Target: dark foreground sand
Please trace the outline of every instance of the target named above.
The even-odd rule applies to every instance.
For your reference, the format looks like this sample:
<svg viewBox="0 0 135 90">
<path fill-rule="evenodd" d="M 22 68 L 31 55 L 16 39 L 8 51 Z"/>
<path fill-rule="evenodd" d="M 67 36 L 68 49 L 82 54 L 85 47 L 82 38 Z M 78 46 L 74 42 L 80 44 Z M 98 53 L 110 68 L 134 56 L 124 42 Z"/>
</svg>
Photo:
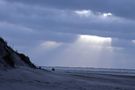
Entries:
<svg viewBox="0 0 135 90">
<path fill-rule="evenodd" d="M 135 76 L 134 71 L 127 72 L 129 71 L 127 70 L 106 70 L 88 69 L 62 69 L 56 68 L 56 71 L 54 72 L 41 70 L 37 69 L 37 70 L 26 68 L 20 68 L 16 69 L 8 70 L 5 71 L 1 70 L 0 73 L 0 90 L 135 90 Z"/>
</svg>

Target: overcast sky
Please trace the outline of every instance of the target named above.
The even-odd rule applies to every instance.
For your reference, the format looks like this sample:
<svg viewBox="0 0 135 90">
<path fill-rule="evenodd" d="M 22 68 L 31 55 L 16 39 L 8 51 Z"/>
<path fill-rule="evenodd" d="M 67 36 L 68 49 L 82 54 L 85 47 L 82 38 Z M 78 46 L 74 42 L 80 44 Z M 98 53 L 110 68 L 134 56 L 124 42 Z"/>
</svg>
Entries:
<svg viewBox="0 0 135 90">
<path fill-rule="evenodd" d="M 13 47 L 16 50 L 20 52 L 26 53 L 36 65 L 55 66 L 73 66 L 90 67 L 113 68 L 135 68 L 135 11 L 134 13 L 135 7 L 135 0 L 0 0 L 0 36 L 7 40 L 9 45 Z"/>
</svg>

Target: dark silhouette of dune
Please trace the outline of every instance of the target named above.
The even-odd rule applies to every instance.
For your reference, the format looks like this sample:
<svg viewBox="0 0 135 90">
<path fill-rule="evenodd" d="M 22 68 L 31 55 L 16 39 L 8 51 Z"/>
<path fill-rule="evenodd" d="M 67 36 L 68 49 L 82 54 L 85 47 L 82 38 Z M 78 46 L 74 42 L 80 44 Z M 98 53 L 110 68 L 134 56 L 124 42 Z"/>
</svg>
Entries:
<svg viewBox="0 0 135 90">
<path fill-rule="evenodd" d="M 19 53 L 11 48 L 11 47 L 7 45 L 7 43 L 4 39 L 0 37 L 0 67 L 3 68 L 9 67 L 16 68 L 14 67 L 24 66 L 33 68 L 37 68 L 36 67 L 30 60 L 29 57 L 22 53 Z"/>
</svg>

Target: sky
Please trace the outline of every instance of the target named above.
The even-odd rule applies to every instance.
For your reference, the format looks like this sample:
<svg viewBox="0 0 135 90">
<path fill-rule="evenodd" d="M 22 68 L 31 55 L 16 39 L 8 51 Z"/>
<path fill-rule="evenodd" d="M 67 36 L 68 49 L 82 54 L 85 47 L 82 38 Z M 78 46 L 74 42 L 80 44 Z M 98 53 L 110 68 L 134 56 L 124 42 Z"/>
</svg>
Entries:
<svg viewBox="0 0 135 90">
<path fill-rule="evenodd" d="M 135 5 L 135 0 L 0 0 L 0 36 L 4 38 L 8 43 L 12 47 L 19 52 L 24 53 L 30 57 L 32 62 L 33 62 L 37 65 L 44 66 L 58 66 L 79 67 L 85 67 L 108 68 L 118 68 L 135 69 L 135 54 L 134 56 L 135 50 L 135 11 L 134 13 Z"/>
</svg>

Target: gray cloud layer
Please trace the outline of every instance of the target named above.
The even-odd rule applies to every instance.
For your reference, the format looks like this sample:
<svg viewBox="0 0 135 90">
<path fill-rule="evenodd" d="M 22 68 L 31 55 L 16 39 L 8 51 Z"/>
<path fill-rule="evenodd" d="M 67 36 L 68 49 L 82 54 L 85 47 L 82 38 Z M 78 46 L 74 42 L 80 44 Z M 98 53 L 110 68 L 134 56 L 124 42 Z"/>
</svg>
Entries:
<svg viewBox="0 0 135 90">
<path fill-rule="evenodd" d="M 74 10 L 79 9 L 90 9 L 94 11 L 105 12 L 111 12 L 115 14 L 117 16 L 128 18 L 132 19 L 135 18 L 135 13 L 133 11 L 135 7 L 135 1 L 133 0 L 120 0 L 116 1 L 112 0 L 101 0 L 103 1 L 95 0 L 71 0 L 73 1 L 69 0 L 68 1 L 58 0 L 37 0 L 39 1 L 35 0 L 34 1 L 32 0 L 9 0 L 7 1 L 14 2 L 19 2 L 27 4 L 36 5 L 51 7 L 55 8 L 64 9 L 70 9 Z"/>
</svg>

